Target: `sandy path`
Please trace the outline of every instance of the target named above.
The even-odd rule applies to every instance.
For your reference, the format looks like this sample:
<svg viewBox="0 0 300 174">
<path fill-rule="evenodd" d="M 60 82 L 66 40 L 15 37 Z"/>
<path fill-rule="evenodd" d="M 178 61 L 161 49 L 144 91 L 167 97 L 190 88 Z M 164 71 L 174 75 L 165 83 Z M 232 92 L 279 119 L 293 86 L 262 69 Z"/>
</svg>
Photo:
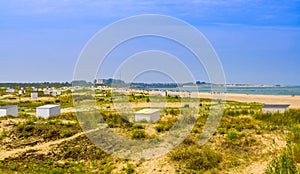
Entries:
<svg viewBox="0 0 300 174">
<path fill-rule="evenodd" d="M 35 150 L 39 151 L 46 152 L 51 149 L 51 146 L 54 145 L 59 144 L 63 142 L 72 140 L 84 134 L 92 132 L 97 130 L 99 129 L 95 129 L 93 130 L 92 130 L 85 132 L 78 133 L 70 137 L 53 141 L 47 142 L 48 143 L 39 144 L 35 146 L 22 148 L 15 149 L 8 151 L 0 151 L 0 161 L 4 160 L 6 158 L 11 157 L 18 156 L 18 154 L 25 152 L 29 150 Z"/>
</svg>

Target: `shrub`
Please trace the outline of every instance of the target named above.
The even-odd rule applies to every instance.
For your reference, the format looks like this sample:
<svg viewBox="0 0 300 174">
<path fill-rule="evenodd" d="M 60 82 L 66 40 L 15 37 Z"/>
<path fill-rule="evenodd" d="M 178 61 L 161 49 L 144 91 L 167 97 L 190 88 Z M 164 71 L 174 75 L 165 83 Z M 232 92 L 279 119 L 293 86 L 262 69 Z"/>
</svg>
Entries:
<svg viewBox="0 0 300 174">
<path fill-rule="evenodd" d="M 135 129 L 144 129 L 144 127 L 142 125 L 138 124 L 134 124 L 133 127 Z"/>
<path fill-rule="evenodd" d="M 7 135 L 7 133 L 4 129 L 0 135 L 0 140 L 6 137 Z"/>
<path fill-rule="evenodd" d="M 222 157 L 221 154 L 217 153 L 214 151 L 210 149 L 205 149 L 201 154 L 201 155 L 196 156 L 187 161 L 187 168 L 195 170 L 207 170 L 212 169 L 218 167 L 219 163 L 223 162 L 222 161 Z"/>
<path fill-rule="evenodd" d="M 222 162 L 223 158 L 221 154 L 216 152 L 213 150 L 209 149 L 205 149 L 203 150 L 196 146 L 189 146 L 186 148 L 182 148 L 172 152 L 169 155 L 171 159 L 172 160 L 181 163 L 185 163 L 187 168 L 190 169 L 198 171 L 201 170 L 209 170 L 218 167 L 221 162 Z"/>
<path fill-rule="evenodd" d="M 126 170 L 126 174 L 133 174 L 135 172 L 133 167 L 129 164 L 128 163 Z"/>
<path fill-rule="evenodd" d="M 155 125 L 155 130 L 158 132 L 164 132 L 165 130 L 165 126 L 161 125 L 157 125 L 156 127 Z"/>
<path fill-rule="evenodd" d="M 146 137 L 145 130 L 141 129 L 134 129 L 132 132 L 131 138 L 132 137 L 134 139 L 141 139 Z"/>
<path fill-rule="evenodd" d="M 226 139 L 231 140 L 235 140 L 239 138 L 239 136 L 236 132 L 232 131 L 231 131 L 227 134 Z"/>
</svg>

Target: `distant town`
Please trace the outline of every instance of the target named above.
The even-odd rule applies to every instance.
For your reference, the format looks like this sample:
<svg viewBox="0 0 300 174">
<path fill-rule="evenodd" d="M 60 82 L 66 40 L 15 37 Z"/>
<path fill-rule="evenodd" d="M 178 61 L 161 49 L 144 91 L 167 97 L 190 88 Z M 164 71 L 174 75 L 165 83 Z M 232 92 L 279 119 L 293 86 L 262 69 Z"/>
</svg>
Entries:
<svg viewBox="0 0 300 174">
<path fill-rule="evenodd" d="M 15 83 L 0 83 L 0 87 L 16 87 L 20 88 L 25 87 L 38 87 L 45 88 L 49 86 L 58 88 L 61 87 L 69 87 L 78 85 L 81 86 L 90 86 L 94 85 L 99 86 L 99 85 L 110 86 L 129 86 L 132 88 L 168 88 L 189 87 L 201 87 L 210 86 L 213 84 L 208 82 L 200 81 L 193 82 L 177 83 L 153 83 L 135 82 L 127 83 L 123 80 L 117 79 L 107 78 L 109 79 L 96 79 L 92 82 L 88 82 L 84 80 L 77 80 L 70 82 L 41 82 Z M 227 84 L 224 86 L 229 87 L 286 87 L 286 85 L 276 85 L 256 84 Z"/>
</svg>

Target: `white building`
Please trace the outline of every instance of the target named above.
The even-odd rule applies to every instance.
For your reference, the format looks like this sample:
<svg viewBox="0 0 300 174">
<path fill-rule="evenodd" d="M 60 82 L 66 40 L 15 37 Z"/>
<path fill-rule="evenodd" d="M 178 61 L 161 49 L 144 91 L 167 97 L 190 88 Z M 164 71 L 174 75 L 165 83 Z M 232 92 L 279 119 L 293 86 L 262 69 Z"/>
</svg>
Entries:
<svg viewBox="0 0 300 174">
<path fill-rule="evenodd" d="M 20 90 L 19 90 L 18 94 L 21 95 L 26 93 L 27 92 L 23 89 L 22 89 Z"/>
<path fill-rule="evenodd" d="M 52 92 L 52 96 L 54 97 L 57 96 L 57 92 Z"/>
<path fill-rule="evenodd" d="M 135 113 L 135 121 L 138 122 L 146 120 L 148 122 L 155 122 L 159 120 L 160 118 L 160 109 L 144 109 L 142 110 L 141 110 Z"/>
<path fill-rule="evenodd" d="M 61 95 L 63 93 L 61 91 L 57 91 L 57 95 Z"/>
<path fill-rule="evenodd" d="M 7 88 L 6 91 L 6 93 L 14 93 L 15 91 L 15 89 Z"/>
<path fill-rule="evenodd" d="M 0 117 L 10 115 L 14 116 L 18 116 L 18 106 L 16 105 L 7 105 L 5 106 L 1 106 L 0 109 Z"/>
<path fill-rule="evenodd" d="M 44 91 L 44 95 L 50 95 L 50 91 Z"/>
<path fill-rule="evenodd" d="M 262 108 L 263 113 L 274 113 L 276 112 L 283 113 L 288 109 L 290 105 L 288 104 L 264 104 Z"/>
<path fill-rule="evenodd" d="M 165 96 L 164 97 L 168 96 L 168 92 L 167 91 L 163 91 L 162 93 L 161 91 L 161 96 Z"/>
<path fill-rule="evenodd" d="M 32 92 L 31 95 L 32 100 L 33 99 L 37 99 L 38 97 L 38 92 Z"/>
<path fill-rule="evenodd" d="M 103 84 L 104 82 L 104 80 L 102 79 L 97 79 L 96 82 L 96 84 Z"/>
<path fill-rule="evenodd" d="M 61 110 L 60 105 L 46 105 L 38 107 L 36 109 L 36 115 L 37 117 L 41 117 L 46 119 L 52 116 L 55 116 L 60 114 Z"/>
</svg>

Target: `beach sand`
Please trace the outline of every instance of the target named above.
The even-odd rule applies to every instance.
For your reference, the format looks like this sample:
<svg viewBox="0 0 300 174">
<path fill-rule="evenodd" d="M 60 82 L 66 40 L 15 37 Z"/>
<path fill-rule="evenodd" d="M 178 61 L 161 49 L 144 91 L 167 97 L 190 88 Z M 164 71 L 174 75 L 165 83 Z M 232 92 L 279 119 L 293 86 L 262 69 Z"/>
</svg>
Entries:
<svg viewBox="0 0 300 174">
<path fill-rule="evenodd" d="M 187 92 L 168 92 L 168 94 L 177 94 L 183 97 L 200 98 L 212 98 L 219 97 L 225 99 L 229 101 L 248 102 L 256 102 L 264 104 L 290 104 L 290 108 L 300 108 L 300 96 L 294 96 L 274 95 L 264 95 L 244 94 L 233 94 L 229 93 L 223 94 L 200 93 L 194 92 L 191 93 Z M 162 92 L 155 91 L 151 91 L 150 94 L 161 94 Z"/>
</svg>

